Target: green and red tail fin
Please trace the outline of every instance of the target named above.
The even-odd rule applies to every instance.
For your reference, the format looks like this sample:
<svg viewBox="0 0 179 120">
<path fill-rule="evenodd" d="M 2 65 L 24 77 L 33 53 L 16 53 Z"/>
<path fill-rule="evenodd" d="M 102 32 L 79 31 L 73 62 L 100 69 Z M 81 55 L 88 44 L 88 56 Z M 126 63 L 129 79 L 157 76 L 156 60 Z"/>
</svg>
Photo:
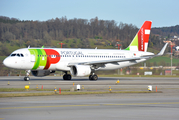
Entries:
<svg viewBox="0 0 179 120">
<path fill-rule="evenodd" d="M 144 23 L 134 38 L 131 43 L 125 50 L 136 51 L 142 51 L 146 52 L 147 51 L 149 36 L 150 36 L 150 32 L 152 23 L 151 21 L 145 21 Z"/>
</svg>

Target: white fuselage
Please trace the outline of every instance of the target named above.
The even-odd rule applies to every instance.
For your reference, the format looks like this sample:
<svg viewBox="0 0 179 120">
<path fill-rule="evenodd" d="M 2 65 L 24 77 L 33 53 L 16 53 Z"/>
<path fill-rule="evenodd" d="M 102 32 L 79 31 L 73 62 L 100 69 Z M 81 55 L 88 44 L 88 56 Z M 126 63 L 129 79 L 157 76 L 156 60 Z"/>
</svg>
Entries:
<svg viewBox="0 0 179 120">
<path fill-rule="evenodd" d="M 19 49 L 13 52 L 10 56 L 6 58 L 3 62 L 7 67 L 18 69 L 31 70 L 55 70 L 66 71 L 70 71 L 70 67 L 68 67 L 69 64 L 74 63 L 81 63 L 95 61 L 99 61 L 119 59 L 131 58 L 144 56 L 149 55 L 154 55 L 153 53 L 147 52 L 122 50 L 104 49 L 75 49 L 55 48 L 22 48 L 24 49 Z M 104 64 L 97 69 L 99 70 L 111 70 L 133 65 L 146 60 L 147 59 L 142 59 L 138 60 L 132 61 L 117 62 Z M 51 62 L 49 65 L 49 61 Z M 52 52 L 55 51 L 57 52 Z"/>
</svg>

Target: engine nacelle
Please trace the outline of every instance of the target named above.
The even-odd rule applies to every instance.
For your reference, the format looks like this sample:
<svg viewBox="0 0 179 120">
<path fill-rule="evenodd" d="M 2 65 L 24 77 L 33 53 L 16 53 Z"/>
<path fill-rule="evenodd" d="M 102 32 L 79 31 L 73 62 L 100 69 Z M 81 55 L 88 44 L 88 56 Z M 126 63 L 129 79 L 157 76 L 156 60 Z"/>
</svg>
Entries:
<svg viewBox="0 0 179 120">
<path fill-rule="evenodd" d="M 86 65 L 75 65 L 70 68 L 70 73 L 74 76 L 85 76 L 90 74 L 91 72 L 91 70 L 90 66 Z"/>
<path fill-rule="evenodd" d="M 32 73 L 32 75 L 39 77 L 47 76 L 48 75 L 52 73 L 55 73 L 55 71 L 47 70 L 34 70 L 36 71 L 31 71 Z"/>
</svg>

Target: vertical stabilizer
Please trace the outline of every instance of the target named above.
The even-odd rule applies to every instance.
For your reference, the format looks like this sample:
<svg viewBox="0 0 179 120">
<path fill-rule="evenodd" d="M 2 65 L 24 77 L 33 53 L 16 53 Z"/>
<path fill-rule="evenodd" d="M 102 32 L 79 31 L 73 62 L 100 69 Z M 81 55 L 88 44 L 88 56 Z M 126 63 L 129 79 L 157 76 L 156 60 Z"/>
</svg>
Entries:
<svg viewBox="0 0 179 120">
<path fill-rule="evenodd" d="M 131 43 L 125 50 L 136 51 L 142 51 L 146 52 L 147 51 L 149 36 L 150 36 L 151 26 L 152 22 L 150 21 L 145 21 L 144 23 L 134 38 Z"/>
</svg>

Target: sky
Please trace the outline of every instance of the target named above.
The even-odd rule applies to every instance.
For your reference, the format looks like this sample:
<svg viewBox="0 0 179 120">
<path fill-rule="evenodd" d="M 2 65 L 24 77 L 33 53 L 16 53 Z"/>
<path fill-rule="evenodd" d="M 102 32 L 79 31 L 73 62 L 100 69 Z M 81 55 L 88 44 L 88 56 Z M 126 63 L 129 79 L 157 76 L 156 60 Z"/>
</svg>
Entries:
<svg viewBox="0 0 179 120">
<path fill-rule="evenodd" d="M 6 16 L 12 18 L 16 18 L 20 20 L 31 20 L 46 21 L 50 19 L 60 18 L 66 16 L 68 20 L 76 18 L 85 19 L 89 20 L 96 17 L 100 20 L 114 20 L 118 23 L 122 22 L 124 23 L 136 25 L 139 29 L 141 27 L 144 21 L 148 20 L 152 21 L 152 27 L 167 27 L 172 26 L 179 25 L 179 0 L 0 0 L 0 16 Z"/>
</svg>

